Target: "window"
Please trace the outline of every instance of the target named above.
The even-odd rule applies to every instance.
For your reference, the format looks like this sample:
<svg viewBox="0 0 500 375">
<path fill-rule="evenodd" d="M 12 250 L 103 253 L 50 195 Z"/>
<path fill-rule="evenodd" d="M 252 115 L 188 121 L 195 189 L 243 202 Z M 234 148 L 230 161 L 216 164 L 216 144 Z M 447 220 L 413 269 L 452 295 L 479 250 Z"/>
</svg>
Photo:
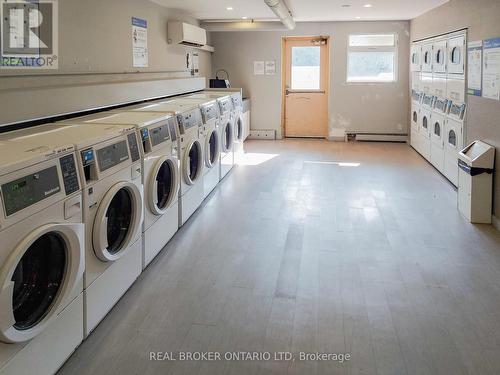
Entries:
<svg viewBox="0 0 500 375">
<path fill-rule="evenodd" d="M 299 47 L 292 47 L 291 87 L 292 90 L 320 90 L 321 81 L 320 80 L 321 47 L 317 46 L 301 46 Z"/>
<path fill-rule="evenodd" d="M 397 42 L 396 34 L 368 34 L 366 35 L 349 35 L 349 41 L 347 71 L 347 82 L 392 82 L 396 81 L 396 74 L 397 54 L 396 50 Z"/>
</svg>

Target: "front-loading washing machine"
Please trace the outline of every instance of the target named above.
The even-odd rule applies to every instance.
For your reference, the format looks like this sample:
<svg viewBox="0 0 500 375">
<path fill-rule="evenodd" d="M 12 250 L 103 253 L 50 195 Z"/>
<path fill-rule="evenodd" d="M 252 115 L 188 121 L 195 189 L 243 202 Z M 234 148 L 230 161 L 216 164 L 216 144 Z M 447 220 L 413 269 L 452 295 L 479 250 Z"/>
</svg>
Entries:
<svg viewBox="0 0 500 375">
<path fill-rule="evenodd" d="M 88 336 L 135 281 L 142 271 L 142 233 L 143 211 L 143 190 L 140 149 L 135 127 L 127 125 L 99 126 L 72 124 L 56 124 L 40 126 L 40 133 L 35 136 L 42 144 L 55 146 L 65 144 L 73 144 L 76 152 L 78 168 L 82 177 L 83 195 L 83 221 L 85 225 L 84 317 L 84 335 Z"/>
<path fill-rule="evenodd" d="M 431 117 L 432 121 L 430 132 L 431 141 L 430 162 L 442 173 L 444 173 L 444 163 L 445 159 L 444 154 L 445 121 L 445 114 L 448 108 L 448 101 L 445 99 L 435 99 Z"/>
<path fill-rule="evenodd" d="M 206 198 L 215 188 L 219 184 L 220 178 L 220 167 L 221 145 L 221 140 L 219 132 L 219 107 L 217 101 L 214 99 L 197 99 L 187 97 L 189 98 L 180 98 L 175 101 L 179 103 L 185 102 L 190 103 L 196 103 L 199 105 L 201 112 L 203 124 L 202 136 L 204 149 L 204 161 L 205 165 L 204 170 L 204 197 Z"/>
<path fill-rule="evenodd" d="M 141 104 L 123 108 L 122 110 L 132 111 L 174 114 L 176 116 L 179 130 L 178 144 L 180 164 L 179 215 L 179 226 L 184 225 L 187 221 L 198 208 L 204 200 L 204 177 L 203 123 L 200 109 L 198 103 L 187 101 L 178 101 L 174 99 L 172 100 L 162 101 L 146 104 Z"/>
<path fill-rule="evenodd" d="M 178 213 L 178 200 L 180 164 L 178 157 L 177 140 L 177 121 L 174 115 L 169 113 L 162 113 L 131 111 L 111 111 L 82 117 L 64 122 L 80 122 L 85 124 L 99 126 L 122 125 L 135 126 L 140 141 L 142 174 L 145 198 L 143 230 L 143 257 L 142 264 L 144 270 L 177 232 L 179 226 Z"/>
<path fill-rule="evenodd" d="M 231 96 L 226 93 L 216 92 L 204 91 L 199 93 L 189 95 L 186 97 L 200 99 L 216 99 L 219 105 L 219 111 L 220 115 L 219 120 L 219 131 L 221 139 L 221 155 L 220 160 L 221 168 L 220 181 L 230 172 L 234 165 L 234 119 L 233 106 Z"/>
<path fill-rule="evenodd" d="M 82 217 L 82 196 L 80 176 L 76 162 L 77 158 L 72 145 L 52 148 L 32 138 L 26 143 L 17 138 L 27 135 L 27 131 L 2 134 L 0 144 L 0 241 L 2 245 L 0 249 L 0 374 L 52 374 L 57 371 L 83 340 L 83 285 L 85 232 Z"/>
</svg>

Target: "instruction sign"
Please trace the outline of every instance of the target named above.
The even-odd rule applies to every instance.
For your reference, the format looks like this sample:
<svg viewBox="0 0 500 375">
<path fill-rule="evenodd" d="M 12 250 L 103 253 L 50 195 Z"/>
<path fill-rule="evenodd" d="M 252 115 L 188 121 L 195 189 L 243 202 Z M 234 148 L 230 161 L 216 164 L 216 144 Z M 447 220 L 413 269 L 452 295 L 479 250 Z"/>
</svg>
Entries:
<svg viewBox="0 0 500 375">
<path fill-rule="evenodd" d="M 482 65 L 483 41 L 475 41 L 473 42 L 469 42 L 468 47 L 468 94 L 475 96 L 482 96 Z"/>
<path fill-rule="evenodd" d="M 273 61 L 266 61 L 265 64 L 265 74 L 268 75 L 275 75 L 276 71 L 276 61 L 272 60 Z"/>
<path fill-rule="evenodd" d="M 148 67 L 148 63 L 147 32 L 147 21 L 138 18 L 132 17 L 132 34 L 133 56 L 133 67 Z"/>
<path fill-rule="evenodd" d="M 493 39 L 485 40 L 483 46 L 483 97 L 486 98 L 500 100 L 500 38 L 495 38 Z"/>
<path fill-rule="evenodd" d="M 264 75 L 265 73 L 265 62 L 263 61 L 254 61 L 254 75 Z"/>
</svg>

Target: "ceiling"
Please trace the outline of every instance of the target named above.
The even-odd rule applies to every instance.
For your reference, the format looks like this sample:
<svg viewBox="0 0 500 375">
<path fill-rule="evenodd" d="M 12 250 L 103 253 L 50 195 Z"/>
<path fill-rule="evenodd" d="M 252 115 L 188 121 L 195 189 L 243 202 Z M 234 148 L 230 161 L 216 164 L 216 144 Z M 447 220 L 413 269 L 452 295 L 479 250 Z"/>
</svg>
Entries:
<svg viewBox="0 0 500 375">
<path fill-rule="evenodd" d="M 285 0 L 291 11 L 296 21 L 331 21 L 370 20 L 409 20 L 447 2 L 449 0 Z M 195 18 L 205 21 L 216 20 L 239 20 L 243 17 L 259 20 L 272 20 L 276 18 L 273 13 L 266 5 L 263 0 L 152 0 L 164 6 L 185 11 Z M 363 7 L 368 3 L 373 7 Z M 234 10 L 226 10 L 231 6 Z M 351 5 L 345 8 L 341 5 Z"/>
</svg>

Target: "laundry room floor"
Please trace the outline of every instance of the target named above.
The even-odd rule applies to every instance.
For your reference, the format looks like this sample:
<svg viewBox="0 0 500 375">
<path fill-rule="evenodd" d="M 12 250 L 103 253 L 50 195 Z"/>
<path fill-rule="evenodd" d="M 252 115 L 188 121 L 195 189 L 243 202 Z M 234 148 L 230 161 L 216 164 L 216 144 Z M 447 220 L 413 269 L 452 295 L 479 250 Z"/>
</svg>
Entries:
<svg viewBox="0 0 500 375">
<path fill-rule="evenodd" d="M 61 369 L 60 374 L 393 374 L 500 374 L 500 235 L 490 226 L 468 224 L 456 210 L 456 190 L 408 145 L 384 143 L 333 143 L 324 141 L 288 140 L 283 141 L 249 141 L 241 165 L 230 174 L 188 223 L 184 226 L 100 325 Z M 237 351 L 349 353 L 352 359 L 342 364 L 330 361 L 151 361 L 149 352 L 182 352 L 233 352 Z"/>
</svg>

